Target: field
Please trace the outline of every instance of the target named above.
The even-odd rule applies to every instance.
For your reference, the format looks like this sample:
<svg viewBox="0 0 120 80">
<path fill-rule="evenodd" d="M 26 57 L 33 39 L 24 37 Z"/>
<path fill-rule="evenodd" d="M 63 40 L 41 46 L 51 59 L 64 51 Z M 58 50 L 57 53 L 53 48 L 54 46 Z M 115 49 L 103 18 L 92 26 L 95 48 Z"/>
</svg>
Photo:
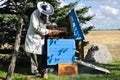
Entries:
<svg viewBox="0 0 120 80">
<path fill-rule="evenodd" d="M 50 72 L 48 73 L 49 79 L 46 80 L 120 80 L 120 57 L 119 59 L 120 55 L 120 31 L 116 31 L 118 30 L 114 31 L 89 31 L 91 32 L 87 35 L 86 36 L 85 40 L 90 42 L 89 43 L 86 47 L 85 45 L 84 51 L 86 55 L 88 50 L 93 44 L 102 44 L 106 46 L 107 46 L 108 50 L 109 50 L 113 57 L 113 62 L 110 64 L 96 64 L 94 65 L 100 66 L 109 70 L 110 72 L 110 74 L 106 74 L 95 70 L 84 66 L 79 66 L 79 74 L 76 76 L 58 76 L 57 71 L 57 70 L 53 72 Z M 44 79 L 37 77 L 33 75 L 30 75 L 30 67 L 20 66 L 16 65 L 16 66 L 13 76 L 12 80 L 44 80 Z M 0 64 L 0 80 L 4 80 L 1 78 L 5 78 L 7 73 L 8 65 L 9 64 L 5 65 Z"/>
<path fill-rule="evenodd" d="M 85 36 L 85 40 L 90 42 L 89 43 L 84 49 L 86 50 L 84 51 L 85 53 L 86 54 L 88 50 L 91 46 L 92 45 L 97 44 L 101 44 L 107 46 L 107 47 L 109 51 L 112 55 L 114 57 L 120 57 L 120 30 L 115 30 L 111 31 L 110 30 L 106 31 L 91 31 L 88 33 L 89 34 Z"/>
</svg>

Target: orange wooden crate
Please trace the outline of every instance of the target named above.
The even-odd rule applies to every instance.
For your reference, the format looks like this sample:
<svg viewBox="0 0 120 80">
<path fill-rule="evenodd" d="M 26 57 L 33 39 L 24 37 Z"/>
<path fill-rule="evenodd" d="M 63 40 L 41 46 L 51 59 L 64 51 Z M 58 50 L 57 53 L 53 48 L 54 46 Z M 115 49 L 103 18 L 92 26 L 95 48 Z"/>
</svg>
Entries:
<svg viewBox="0 0 120 80">
<path fill-rule="evenodd" d="M 58 74 L 59 76 L 70 75 L 78 75 L 78 67 L 77 63 L 59 63 L 58 66 Z"/>
</svg>

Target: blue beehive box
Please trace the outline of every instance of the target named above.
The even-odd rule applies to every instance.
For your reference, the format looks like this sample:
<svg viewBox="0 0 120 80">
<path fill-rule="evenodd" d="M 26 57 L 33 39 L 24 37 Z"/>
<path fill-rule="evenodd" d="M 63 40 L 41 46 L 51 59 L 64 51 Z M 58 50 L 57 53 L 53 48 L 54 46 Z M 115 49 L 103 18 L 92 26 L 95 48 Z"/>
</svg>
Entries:
<svg viewBox="0 0 120 80">
<path fill-rule="evenodd" d="M 73 8 L 70 13 L 71 18 L 70 20 L 72 25 L 71 26 L 73 27 L 74 35 L 74 39 L 48 39 L 47 42 L 47 64 L 50 65 L 55 65 L 59 63 L 74 63 L 75 61 L 75 53 L 76 47 L 75 40 L 84 40 L 84 35 L 81 29 L 81 25 L 80 27 L 79 22 L 78 20 L 75 12 Z"/>
<path fill-rule="evenodd" d="M 47 42 L 47 64 L 50 65 L 57 65 L 59 63 L 71 63 L 75 62 L 75 40 L 73 39 L 48 39 Z"/>
</svg>

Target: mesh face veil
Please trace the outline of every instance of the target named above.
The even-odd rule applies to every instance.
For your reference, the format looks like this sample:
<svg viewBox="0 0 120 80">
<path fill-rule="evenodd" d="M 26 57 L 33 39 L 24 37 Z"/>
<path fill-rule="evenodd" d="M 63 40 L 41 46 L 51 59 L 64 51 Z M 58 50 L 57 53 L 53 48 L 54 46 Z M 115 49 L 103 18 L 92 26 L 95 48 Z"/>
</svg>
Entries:
<svg viewBox="0 0 120 80">
<path fill-rule="evenodd" d="M 47 21 L 46 22 L 47 24 L 51 24 L 50 20 L 49 19 L 49 15 L 47 15 L 47 20 L 46 18 Z"/>
</svg>

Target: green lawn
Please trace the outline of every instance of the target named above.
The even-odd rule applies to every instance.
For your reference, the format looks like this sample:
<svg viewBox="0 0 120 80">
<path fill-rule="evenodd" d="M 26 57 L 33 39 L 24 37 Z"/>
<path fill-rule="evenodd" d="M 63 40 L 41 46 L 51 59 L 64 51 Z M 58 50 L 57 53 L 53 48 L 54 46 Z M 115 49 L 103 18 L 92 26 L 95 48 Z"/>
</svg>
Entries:
<svg viewBox="0 0 120 80">
<path fill-rule="evenodd" d="M 107 69 L 110 70 L 111 73 L 109 74 L 103 73 L 99 71 L 97 71 L 93 69 L 83 66 L 80 66 L 79 69 L 79 74 L 76 76 L 58 76 L 56 71 L 52 73 L 50 72 L 48 73 L 49 79 L 47 80 L 120 80 L 120 59 L 118 58 L 114 58 L 113 63 L 111 64 L 105 64 L 107 65 L 103 64 L 95 64 L 98 65 Z M 35 80 L 43 80 L 42 78 L 36 77 L 33 75 L 28 74 L 30 73 L 30 71 L 29 67 L 24 67 L 26 66 L 20 67 L 16 66 L 15 71 L 13 75 L 12 80 L 28 80 L 29 78 L 33 78 Z M 3 78 L 1 77 L 5 78 L 7 73 L 8 65 L 0 65 L 0 78 Z"/>
</svg>

